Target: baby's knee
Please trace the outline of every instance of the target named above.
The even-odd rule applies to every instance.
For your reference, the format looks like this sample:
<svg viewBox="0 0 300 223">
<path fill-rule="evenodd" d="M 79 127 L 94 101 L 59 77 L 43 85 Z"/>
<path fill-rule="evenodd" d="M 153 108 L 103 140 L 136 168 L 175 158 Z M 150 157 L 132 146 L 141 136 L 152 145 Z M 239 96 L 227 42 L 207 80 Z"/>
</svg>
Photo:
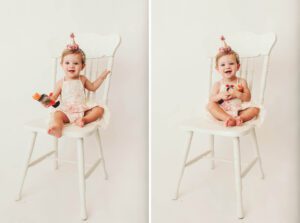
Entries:
<svg viewBox="0 0 300 223">
<path fill-rule="evenodd" d="M 254 115 L 257 116 L 259 115 L 260 111 L 260 109 L 256 107 L 254 107 L 253 110 Z"/>
<path fill-rule="evenodd" d="M 214 109 L 216 105 L 216 103 L 214 102 L 209 102 L 206 107 L 208 111 L 210 111 Z"/>
<path fill-rule="evenodd" d="M 65 114 L 64 112 L 60 111 L 55 111 L 53 115 L 55 119 L 56 118 L 64 119 L 66 115 Z"/>
<path fill-rule="evenodd" d="M 104 112 L 104 108 L 98 106 L 94 108 L 95 112 L 96 110 L 98 114 L 99 113 L 101 116 Z"/>
</svg>

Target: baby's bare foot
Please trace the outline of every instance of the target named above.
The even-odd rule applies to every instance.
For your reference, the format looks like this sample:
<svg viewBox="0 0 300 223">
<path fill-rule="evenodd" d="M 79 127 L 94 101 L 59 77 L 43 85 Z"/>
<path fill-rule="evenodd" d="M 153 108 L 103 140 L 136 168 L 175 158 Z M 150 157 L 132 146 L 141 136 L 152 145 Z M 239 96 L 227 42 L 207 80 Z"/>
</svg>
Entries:
<svg viewBox="0 0 300 223">
<path fill-rule="evenodd" d="M 225 122 L 225 126 L 227 127 L 231 127 L 236 126 L 236 120 L 233 118 L 232 117 L 228 118 Z"/>
<path fill-rule="evenodd" d="M 75 122 L 76 125 L 80 127 L 83 127 L 85 124 L 85 122 L 83 118 L 78 118 Z"/>
<path fill-rule="evenodd" d="M 241 117 L 239 116 L 238 116 L 234 119 L 236 120 L 236 124 L 237 126 L 241 126 L 243 123 L 243 121 Z"/>
<path fill-rule="evenodd" d="M 50 126 L 48 130 L 48 134 L 55 136 L 56 138 L 60 138 L 62 135 L 62 127 L 61 129 L 59 125 L 53 125 L 51 126 Z"/>
</svg>

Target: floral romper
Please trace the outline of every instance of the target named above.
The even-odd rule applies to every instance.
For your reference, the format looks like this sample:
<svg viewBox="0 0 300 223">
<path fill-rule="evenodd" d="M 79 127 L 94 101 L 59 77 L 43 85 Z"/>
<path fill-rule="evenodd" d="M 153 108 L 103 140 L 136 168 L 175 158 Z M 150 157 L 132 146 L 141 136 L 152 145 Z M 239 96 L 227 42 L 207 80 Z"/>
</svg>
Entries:
<svg viewBox="0 0 300 223">
<path fill-rule="evenodd" d="M 106 123 L 107 125 L 109 118 L 109 112 L 107 106 L 102 104 L 96 103 L 87 102 L 86 99 L 85 93 L 85 89 L 81 80 L 79 76 L 79 79 L 73 80 L 63 80 L 61 93 L 60 106 L 55 109 L 55 111 L 62 111 L 68 118 L 70 122 L 71 123 L 84 116 L 85 111 L 89 110 L 97 106 L 101 107 L 104 109 L 104 113 L 102 119 L 105 125 Z"/>
</svg>

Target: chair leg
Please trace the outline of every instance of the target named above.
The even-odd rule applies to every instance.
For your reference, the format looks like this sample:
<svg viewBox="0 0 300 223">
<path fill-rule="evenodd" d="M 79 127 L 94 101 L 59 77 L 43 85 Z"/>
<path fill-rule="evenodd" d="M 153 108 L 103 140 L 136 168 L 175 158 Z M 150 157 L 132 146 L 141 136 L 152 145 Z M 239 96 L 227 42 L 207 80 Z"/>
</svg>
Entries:
<svg viewBox="0 0 300 223">
<path fill-rule="evenodd" d="M 103 148 L 102 143 L 100 131 L 100 130 L 99 128 L 96 134 L 96 136 L 99 148 L 99 154 L 101 158 L 102 162 L 102 164 L 105 176 L 105 179 L 108 179 L 108 176 L 105 164 L 105 161 L 102 148 Z"/>
<path fill-rule="evenodd" d="M 87 218 L 86 204 L 85 183 L 85 176 L 84 151 L 83 138 L 79 138 L 77 141 L 77 149 L 78 167 L 79 185 L 80 198 L 81 210 L 81 216 L 82 220 L 86 220 Z"/>
<path fill-rule="evenodd" d="M 235 178 L 236 190 L 237 208 L 237 215 L 240 219 L 244 217 L 242 203 L 242 186 L 241 169 L 240 150 L 240 145 L 239 138 L 237 137 L 233 139 L 234 153 L 234 166 Z"/>
<path fill-rule="evenodd" d="M 29 149 L 26 157 L 22 171 L 21 176 L 20 182 L 19 189 L 18 193 L 16 197 L 16 200 L 20 200 L 21 198 L 22 191 L 25 179 L 31 158 L 35 143 L 37 134 L 36 132 L 32 132 L 32 137 L 29 145 Z"/>
<path fill-rule="evenodd" d="M 255 154 L 258 159 L 260 172 L 261 174 L 261 178 L 264 179 L 264 174 L 262 166 L 262 163 L 259 151 L 259 148 L 256 135 L 255 129 L 253 127 L 253 130 L 251 132 L 251 137 L 253 142 L 254 150 Z"/>
<path fill-rule="evenodd" d="M 53 142 L 54 146 L 53 144 L 55 152 L 54 155 L 54 169 L 58 169 L 58 139 L 56 137 L 52 137 L 54 138 Z"/>
<path fill-rule="evenodd" d="M 184 155 L 184 159 L 183 160 L 181 169 L 178 181 L 176 190 L 174 198 L 174 200 L 178 199 L 179 192 L 180 186 L 184 172 L 186 163 L 189 153 L 190 149 L 193 136 L 193 131 L 189 131 L 188 134 L 186 145 L 186 150 Z"/>
<path fill-rule="evenodd" d="M 209 135 L 209 148 L 211 151 L 211 158 L 215 158 L 214 157 L 214 135 Z M 211 169 L 214 169 L 215 167 L 215 161 L 212 159 L 211 162 Z"/>
</svg>

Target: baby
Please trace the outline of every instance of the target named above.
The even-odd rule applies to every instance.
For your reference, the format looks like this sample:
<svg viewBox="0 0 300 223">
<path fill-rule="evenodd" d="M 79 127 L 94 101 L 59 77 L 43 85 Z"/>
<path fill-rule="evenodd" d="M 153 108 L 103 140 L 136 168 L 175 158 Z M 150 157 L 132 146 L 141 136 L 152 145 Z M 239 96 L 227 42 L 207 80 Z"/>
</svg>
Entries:
<svg viewBox="0 0 300 223">
<path fill-rule="evenodd" d="M 216 70 L 222 75 L 222 79 L 218 81 L 213 85 L 209 101 L 207 108 L 210 113 L 217 119 L 224 122 L 226 127 L 235 126 L 240 126 L 244 122 L 248 121 L 255 117 L 259 114 L 259 108 L 251 106 L 250 99 L 251 101 L 251 94 L 247 84 L 246 80 L 243 79 L 236 76 L 236 74 L 240 67 L 240 63 L 238 54 L 229 47 L 225 41 L 225 39 L 222 35 L 221 39 L 224 46 L 219 49 L 219 52 L 216 56 Z"/>
<path fill-rule="evenodd" d="M 86 104 L 85 89 L 92 91 L 96 91 L 106 78 L 110 71 L 106 70 L 93 82 L 89 81 L 85 76 L 80 74 L 85 66 L 86 59 L 85 54 L 75 41 L 74 38 L 74 34 L 71 34 L 72 43 L 68 45 L 66 49 L 62 52 L 61 63 L 64 73 L 64 78 L 58 81 L 52 96 L 51 99 L 55 101 L 61 95 L 60 103 L 61 102 L 59 107 L 55 109 L 52 120 L 48 129 L 48 133 L 58 138 L 62 136 L 62 131 L 65 123 L 74 123 L 78 126 L 82 127 L 86 124 L 101 118 L 108 112 L 106 107 L 99 104 Z"/>
</svg>

